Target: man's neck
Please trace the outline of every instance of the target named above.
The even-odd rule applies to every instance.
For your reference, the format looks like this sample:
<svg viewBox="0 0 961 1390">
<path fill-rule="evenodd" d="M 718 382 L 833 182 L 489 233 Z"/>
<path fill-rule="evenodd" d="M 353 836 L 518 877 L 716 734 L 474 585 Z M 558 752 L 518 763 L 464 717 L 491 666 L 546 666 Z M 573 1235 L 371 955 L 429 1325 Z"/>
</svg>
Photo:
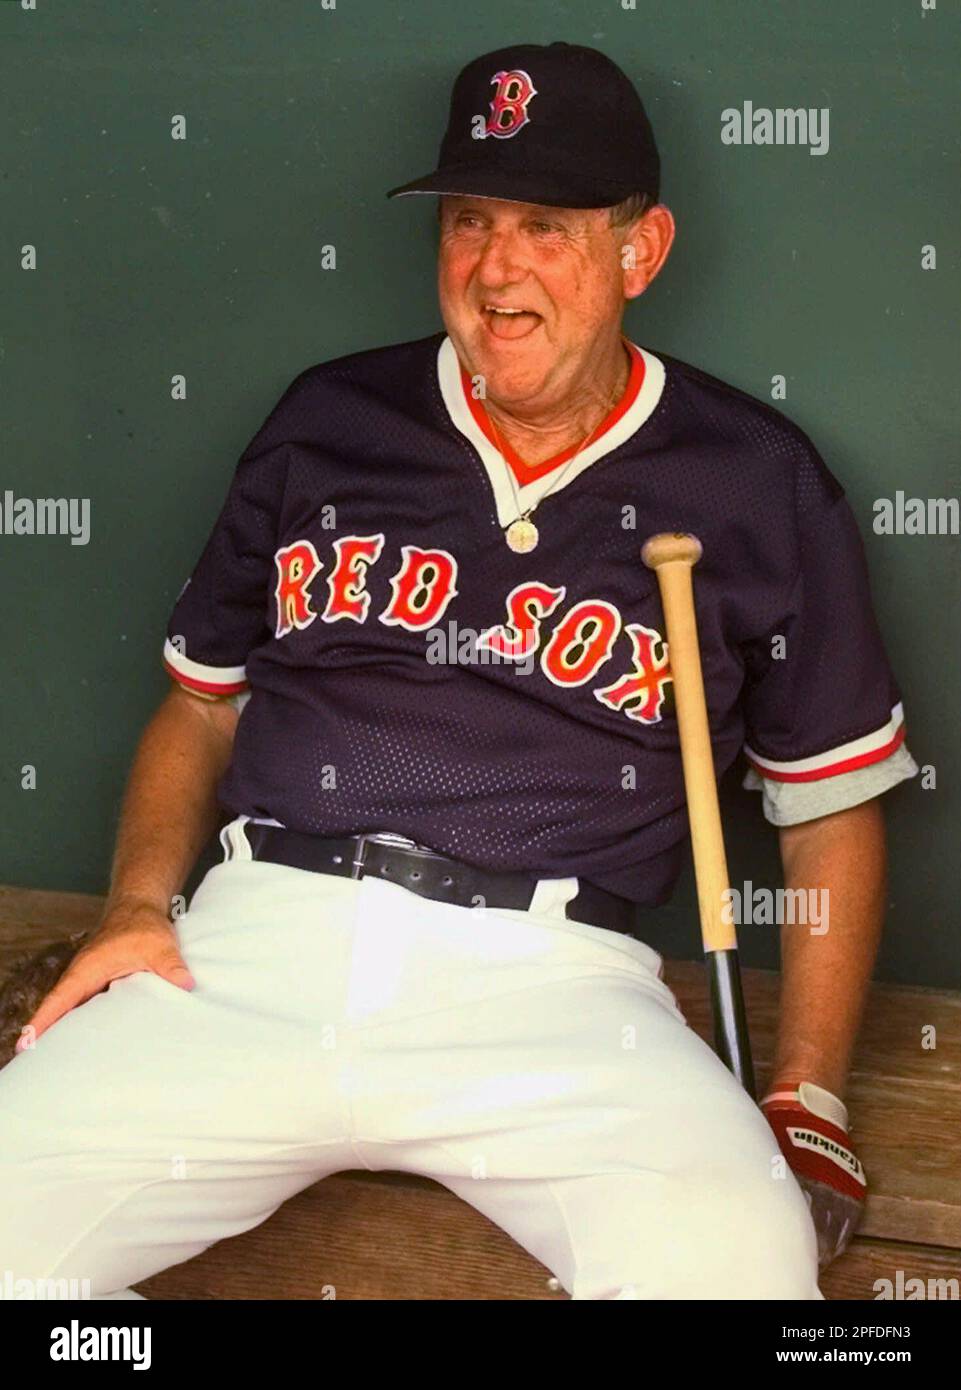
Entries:
<svg viewBox="0 0 961 1390">
<path fill-rule="evenodd" d="M 534 466 L 570 449 L 579 447 L 593 434 L 623 395 L 630 375 L 631 359 L 625 343 L 620 338 L 610 359 L 603 370 L 592 377 L 569 403 L 541 419 L 519 417 L 502 408 L 488 398 L 485 407 L 499 437 L 529 466 Z"/>
</svg>

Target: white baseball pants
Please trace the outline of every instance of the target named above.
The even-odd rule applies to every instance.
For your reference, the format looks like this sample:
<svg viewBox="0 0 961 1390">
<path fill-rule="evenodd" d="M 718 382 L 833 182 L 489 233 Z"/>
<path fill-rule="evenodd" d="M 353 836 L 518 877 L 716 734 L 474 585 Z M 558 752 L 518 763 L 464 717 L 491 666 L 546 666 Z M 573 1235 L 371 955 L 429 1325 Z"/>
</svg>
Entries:
<svg viewBox="0 0 961 1390">
<path fill-rule="evenodd" d="M 438 904 L 383 881 L 342 879 L 250 860 L 240 818 L 225 831 L 236 856 L 209 871 L 177 926 L 183 954 L 198 984 L 188 993 L 145 971 L 122 979 L 64 1017 L 0 1072 L 0 1278 L 89 1280 L 92 1297 L 140 1297 L 127 1287 L 263 1221 L 290 1196 L 328 1174 L 352 1168 L 410 1171 L 436 1179 L 492 1219 L 547 1267 L 574 1299 L 818 1299 L 815 1233 L 807 1205 L 762 1115 L 707 1046 L 687 1027 L 659 973 L 661 956 L 634 938 L 565 920 L 563 907 L 577 880 L 541 883 L 531 911 L 474 910 Z"/>
</svg>

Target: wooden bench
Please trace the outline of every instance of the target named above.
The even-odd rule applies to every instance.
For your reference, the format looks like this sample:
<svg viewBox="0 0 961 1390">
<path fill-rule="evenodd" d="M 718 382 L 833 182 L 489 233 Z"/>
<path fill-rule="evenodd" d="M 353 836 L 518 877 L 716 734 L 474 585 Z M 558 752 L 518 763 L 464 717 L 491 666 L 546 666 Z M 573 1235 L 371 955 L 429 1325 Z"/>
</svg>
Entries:
<svg viewBox="0 0 961 1390">
<path fill-rule="evenodd" d="M 478 1212 L 432 1181 L 407 1175 L 363 1172 L 337 1174 L 300 1193 L 258 1228 L 220 1243 L 195 1258 L 147 1280 L 137 1288 L 149 1298 L 446 1300 L 565 1299 L 545 1268 Z M 851 1077 L 848 1100 L 856 1143 L 872 1187 L 861 1229 L 849 1251 L 823 1274 L 820 1286 L 828 1299 L 874 1299 L 877 1279 L 960 1279 L 961 1263 L 961 993 L 878 984 L 873 987 Z M 16 956 L 96 923 L 102 905 L 99 896 L 0 887 L 0 978 Z M 745 987 L 760 1085 L 764 1086 L 773 1046 L 778 983 L 775 971 L 746 970 Z M 704 1037 L 711 1031 L 704 974 L 700 963 L 667 962 L 666 975 L 690 1024 Z M 925 1050 L 923 1030 L 936 1030 L 936 1048 Z"/>
</svg>

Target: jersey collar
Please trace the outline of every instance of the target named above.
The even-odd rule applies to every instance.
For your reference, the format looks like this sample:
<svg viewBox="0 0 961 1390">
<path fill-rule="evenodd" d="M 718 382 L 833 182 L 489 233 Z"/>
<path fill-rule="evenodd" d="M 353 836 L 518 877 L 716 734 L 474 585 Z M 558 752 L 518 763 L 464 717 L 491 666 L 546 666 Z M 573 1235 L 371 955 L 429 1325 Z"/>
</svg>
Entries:
<svg viewBox="0 0 961 1390">
<path fill-rule="evenodd" d="M 620 446 L 646 422 L 662 397 L 665 375 L 663 363 L 651 353 L 624 338 L 633 360 L 625 392 L 603 421 L 598 434 L 580 454 L 557 487 L 553 473 L 576 454 L 576 446 L 533 467 L 527 467 L 509 447 L 503 458 L 494 442 L 488 419 L 481 403 L 471 396 L 471 379 L 461 365 L 450 337 L 445 336 L 438 350 L 437 368 L 439 388 L 451 421 L 475 448 L 488 474 L 501 525 L 508 525 L 518 513 L 534 506 L 549 488 L 557 494 L 593 463 Z M 516 477 L 512 488 L 504 458 Z"/>
</svg>

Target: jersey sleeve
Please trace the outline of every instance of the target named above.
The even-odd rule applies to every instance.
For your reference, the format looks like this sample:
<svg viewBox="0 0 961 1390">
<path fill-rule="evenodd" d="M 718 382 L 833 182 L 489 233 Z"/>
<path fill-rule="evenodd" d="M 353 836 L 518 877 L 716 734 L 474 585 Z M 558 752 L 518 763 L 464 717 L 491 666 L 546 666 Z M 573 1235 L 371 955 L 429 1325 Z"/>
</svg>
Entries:
<svg viewBox="0 0 961 1390">
<path fill-rule="evenodd" d="M 207 695 L 233 697 L 247 690 L 246 661 L 249 652 L 269 637 L 268 607 L 287 464 L 287 445 L 278 426 L 280 409 L 278 405 L 239 460 L 220 513 L 195 566 L 178 597 L 169 618 L 162 660 L 170 676 L 187 689 Z"/>
<path fill-rule="evenodd" d="M 748 653 L 745 705 L 745 754 L 751 767 L 744 785 L 764 791 L 764 816 L 775 824 L 786 825 L 828 814 L 865 801 L 918 771 L 904 745 L 905 723 L 902 696 L 891 669 L 873 608 L 862 540 L 844 491 L 814 451 L 800 467 L 797 483 L 797 569 L 779 606 L 779 614 L 767 638 Z"/>
</svg>

